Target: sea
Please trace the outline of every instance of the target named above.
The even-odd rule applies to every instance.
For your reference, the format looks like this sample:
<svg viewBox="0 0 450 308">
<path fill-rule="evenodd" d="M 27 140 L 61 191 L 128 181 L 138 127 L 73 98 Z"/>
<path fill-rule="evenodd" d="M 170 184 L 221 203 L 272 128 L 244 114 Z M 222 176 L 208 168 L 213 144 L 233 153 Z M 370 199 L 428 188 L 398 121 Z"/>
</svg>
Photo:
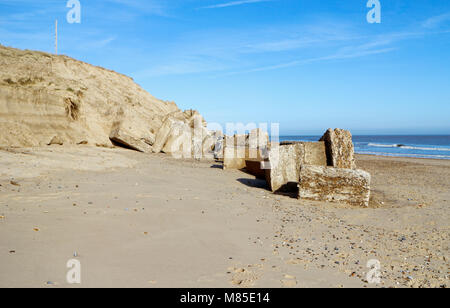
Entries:
<svg viewBox="0 0 450 308">
<path fill-rule="evenodd" d="M 450 135 L 419 135 L 415 136 L 411 135 L 400 136 L 388 135 L 375 135 L 371 136 L 368 135 L 364 136 L 353 136 L 354 147 L 357 154 L 365 154 L 382 156 L 401 157 L 427 158 L 436 159 L 450 159 Z M 280 136 L 280 141 L 318 141 L 322 136 Z"/>
</svg>

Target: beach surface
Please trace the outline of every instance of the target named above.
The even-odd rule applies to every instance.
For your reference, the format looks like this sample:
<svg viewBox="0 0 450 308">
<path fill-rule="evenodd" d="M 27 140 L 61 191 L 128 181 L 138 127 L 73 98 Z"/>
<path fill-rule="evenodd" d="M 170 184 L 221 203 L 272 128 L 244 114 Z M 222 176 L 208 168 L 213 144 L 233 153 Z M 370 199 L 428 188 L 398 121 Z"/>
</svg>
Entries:
<svg viewBox="0 0 450 308">
<path fill-rule="evenodd" d="M 372 200 L 369 208 L 354 208 L 344 205 L 296 200 L 293 196 L 276 195 L 267 190 L 265 182 L 241 171 L 222 170 L 220 164 L 213 162 L 179 161 L 165 155 L 148 155 L 122 149 L 97 148 L 85 146 L 71 147 L 52 146 L 44 148 L 0 149 L 0 287 L 306 287 L 449 287 L 450 161 L 357 155 L 357 166 L 372 174 Z M 73 258 L 81 262 L 81 284 L 70 285 L 66 280 L 67 262 Z M 368 283 L 369 260 L 379 260 L 381 283 Z"/>
</svg>

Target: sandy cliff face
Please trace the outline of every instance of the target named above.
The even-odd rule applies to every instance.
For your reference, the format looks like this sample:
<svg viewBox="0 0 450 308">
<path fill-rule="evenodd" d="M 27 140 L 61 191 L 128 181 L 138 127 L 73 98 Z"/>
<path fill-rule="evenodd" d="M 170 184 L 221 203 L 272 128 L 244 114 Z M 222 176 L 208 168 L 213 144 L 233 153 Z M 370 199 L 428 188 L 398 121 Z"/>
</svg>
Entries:
<svg viewBox="0 0 450 308">
<path fill-rule="evenodd" d="M 130 78 L 112 71 L 90 65 L 65 56 L 59 56 L 33 51 L 26 51 L 0 46 L 0 146 L 26 147 L 31 146 L 44 146 L 55 140 L 68 144 L 86 143 L 93 145 L 112 145 L 109 138 L 112 128 L 118 126 L 132 136 L 151 143 L 164 120 L 169 114 L 181 112 L 175 103 L 158 100 L 145 91 Z"/>
</svg>

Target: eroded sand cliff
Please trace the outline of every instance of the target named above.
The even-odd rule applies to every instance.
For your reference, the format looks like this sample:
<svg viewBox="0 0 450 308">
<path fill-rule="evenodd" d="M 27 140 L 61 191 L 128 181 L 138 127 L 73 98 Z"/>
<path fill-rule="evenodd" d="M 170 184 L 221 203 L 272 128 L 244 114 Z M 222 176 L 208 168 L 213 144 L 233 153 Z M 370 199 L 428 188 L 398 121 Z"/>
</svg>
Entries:
<svg viewBox="0 0 450 308">
<path fill-rule="evenodd" d="M 112 127 L 118 124 L 132 136 L 151 142 L 167 114 L 181 112 L 175 103 L 157 99 L 144 90 L 130 78 L 115 72 L 75 60 L 66 56 L 58 56 L 36 51 L 26 51 L 0 46 L 0 146 L 20 147 L 41 146 L 54 142 L 70 145 L 83 143 L 106 146 L 112 145 L 109 138 Z"/>
</svg>

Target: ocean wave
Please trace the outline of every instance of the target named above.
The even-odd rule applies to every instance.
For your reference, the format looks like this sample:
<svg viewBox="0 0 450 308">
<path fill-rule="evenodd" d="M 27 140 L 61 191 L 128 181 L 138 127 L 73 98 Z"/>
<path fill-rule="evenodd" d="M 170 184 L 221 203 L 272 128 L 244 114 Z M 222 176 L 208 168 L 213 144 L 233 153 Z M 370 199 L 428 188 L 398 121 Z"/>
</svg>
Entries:
<svg viewBox="0 0 450 308">
<path fill-rule="evenodd" d="M 400 144 L 385 144 L 369 143 L 368 146 L 373 147 L 393 148 L 407 149 L 412 150 L 432 151 L 450 151 L 450 148 L 443 148 L 437 147 L 433 148 L 429 147 L 413 146 L 411 146 Z"/>
<path fill-rule="evenodd" d="M 358 151 L 355 153 L 359 154 L 372 155 L 383 156 L 402 157 L 421 158 L 440 159 L 450 159 L 450 155 L 430 155 L 420 154 L 392 153 L 375 152 L 365 151 Z"/>
</svg>

